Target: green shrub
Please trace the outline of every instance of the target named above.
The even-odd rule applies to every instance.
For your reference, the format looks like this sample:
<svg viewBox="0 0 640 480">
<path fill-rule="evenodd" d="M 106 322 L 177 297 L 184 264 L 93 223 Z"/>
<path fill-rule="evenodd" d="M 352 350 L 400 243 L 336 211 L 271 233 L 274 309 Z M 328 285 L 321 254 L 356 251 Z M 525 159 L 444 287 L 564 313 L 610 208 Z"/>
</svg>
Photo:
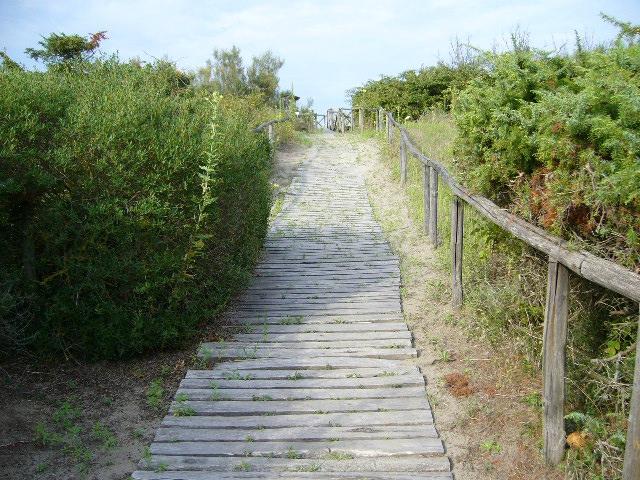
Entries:
<svg viewBox="0 0 640 480">
<path fill-rule="evenodd" d="M 581 246 L 611 258 L 631 268 L 640 268 L 640 103 L 640 45 L 618 43 L 614 46 L 590 51 L 581 51 L 571 56 L 553 56 L 543 52 L 527 49 L 487 56 L 490 74 L 474 79 L 455 104 L 454 113 L 460 134 L 457 152 L 465 180 L 470 186 L 527 219 L 555 233 L 580 242 Z"/>
<path fill-rule="evenodd" d="M 41 352 L 69 352 L 91 358 L 114 358 L 174 345 L 193 334 L 198 323 L 209 319 L 247 275 L 259 251 L 266 228 L 270 202 L 270 148 L 265 136 L 253 134 L 249 127 L 258 122 L 251 100 L 223 99 L 186 85 L 185 77 L 166 61 L 149 66 L 119 63 L 116 59 L 87 64 L 73 72 L 51 71 L 46 73 L 6 71 L 0 73 L 0 243 L 4 258 L 0 278 L 0 345 L 5 352 L 25 343 Z"/>
</svg>

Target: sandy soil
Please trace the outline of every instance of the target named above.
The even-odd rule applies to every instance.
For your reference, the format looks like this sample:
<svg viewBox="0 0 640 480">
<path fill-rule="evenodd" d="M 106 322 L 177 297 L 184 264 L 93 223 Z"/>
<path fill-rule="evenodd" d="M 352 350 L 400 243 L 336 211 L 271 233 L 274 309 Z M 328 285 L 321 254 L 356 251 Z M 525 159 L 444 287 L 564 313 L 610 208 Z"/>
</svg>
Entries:
<svg viewBox="0 0 640 480">
<path fill-rule="evenodd" d="M 119 480 L 127 479 L 145 453 L 179 383 L 189 366 L 193 364 L 197 345 L 202 339 L 215 340 L 219 332 L 213 320 L 211 325 L 203 329 L 202 336 L 193 340 L 183 351 L 161 352 L 139 359 L 125 361 L 88 364 L 70 360 L 65 361 L 39 362 L 29 358 L 19 358 L 0 367 L 0 480 L 60 480 L 64 479 Z M 276 196 L 286 188 L 304 156 L 300 154 L 301 149 L 314 148 L 301 145 L 287 145 L 282 147 L 276 156 L 272 180 Z M 147 395 L 154 380 L 162 389 L 156 406 L 150 406 Z"/>
<path fill-rule="evenodd" d="M 345 137 L 345 142 L 355 149 L 369 188 L 370 200 L 392 246 L 401 259 L 403 310 L 421 356 L 416 360 L 427 381 L 427 392 L 435 414 L 436 424 L 452 461 L 456 480 L 525 479 L 560 479 L 562 474 L 545 466 L 540 454 L 541 440 L 540 407 L 534 404 L 541 389 L 539 372 L 527 371 L 521 358 L 507 346 L 497 351 L 482 340 L 470 336 L 449 304 L 449 273 L 438 269 L 433 250 L 420 226 L 413 223 L 405 207 L 408 198 L 381 161 L 378 147 L 374 140 L 364 141 L 359 137 Z"/>
</svg>

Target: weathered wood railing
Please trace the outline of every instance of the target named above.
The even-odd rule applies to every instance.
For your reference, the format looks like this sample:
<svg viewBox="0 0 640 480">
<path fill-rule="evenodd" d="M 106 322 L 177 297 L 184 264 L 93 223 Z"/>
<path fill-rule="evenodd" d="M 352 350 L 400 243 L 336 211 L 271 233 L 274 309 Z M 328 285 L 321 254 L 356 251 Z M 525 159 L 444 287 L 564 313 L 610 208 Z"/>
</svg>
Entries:
<svg viewBox="0 0 640 480">
<path fill-rule="evenodd" d="M 267 135 L 269 140 L 272 144 L 276 141 L 275 134 L 275 124 L 286 121 L 290 120 L 290 116 L 286 115 L 285 117 L 277 119 L 273 119 L 265 122 L 259 125 L 252 130 L 257 133 L 262 131 L 267 130 Z"/>
<path fill-rule="evenodd" d="M 379 109 L 377 114 L 376 131 L 382 131 L 381 114 L 386 119 L 386 136 L 388 141 L 393 140 L 394 128 L 399 132 L 400 154 L 400 182 L 406 184 L 408 170 L 407 153 L 418 159 L 423 165 L 423 181 L 424 229 L 434 246 L 438 247 L 438 183 L 439 179 L 450 188 L 453 194 L 451 214 L 452 298 L 453 307 L 460 307 L 463 301 L 462 263 L 464 224 L 464 205 L 469 205 L 487 219 L 537 250 L 549 256 L 548 277 L 543 339 L 544 457 L 549 464 L 556 465 L 563 459 L 566 440 L 564 427 L 565 365 L 569 287 L 569 270 L 590 281 L 624 296 L 636 302 L 640 302 L 640 275 L 613 262 L 584 251 L 573 248 L 563 239 L 556 237 L 501 208 L 486 198 L 472 193 L 458 182 L 441 163 L 424 155 L 418 148 L 405 128 L 394 120 L 392 113 Z M 640 480 L 640 341 L 636 341 L 636 357 L 625 452 L 623 476 L 624 480 Z M 359 126 L 364 129 L 363 108 L 354 107 L 360 111 Z M 637 329 L 640 336 L 640 316 Z"/>
</svg>

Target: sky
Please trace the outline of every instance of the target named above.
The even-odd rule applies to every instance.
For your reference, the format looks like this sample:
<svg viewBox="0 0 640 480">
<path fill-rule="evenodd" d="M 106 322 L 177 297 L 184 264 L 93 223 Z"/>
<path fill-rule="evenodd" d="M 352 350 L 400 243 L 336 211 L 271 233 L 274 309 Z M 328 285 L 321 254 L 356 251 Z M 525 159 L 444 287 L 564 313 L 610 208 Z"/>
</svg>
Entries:
<svg viewBox="0 0 640 480">
<path fill-rule="evenodd" d="M 214 48 L 239 47 L 245 59 L 269 49 L 286 61 L 279 75 L 281 88 L 293 88 L 302 99 L 313 98 L 315 111 L 322 112 L 331 107 L 347 106 L 346 91 L 371 79 L 433 64 L 448 57 L 451 42 L 458 38 L 482 49 L 504 45 L 509 33 L 517 29 L 529 33 L 533 46 L 551 49 L 562 45 L 573 46 L 576 30 L 594 44 L 615 37 L 615 28 L 603 22 L 598 15 L 602 11 L 623 20 L 640 23 L 640 0 L 601 1 L 589 0 L 481 1 L 461 0 L 324 0 L 320 1 L 166 0 L 24 0 L 0 0 L 0 50 L 4 49 L 14 59 L 31 68 L 36 65 L 24 54 L 25 47 L 35 47 L 42 36 L 54 32 L 88 34 L 106 29 L 109 38 L 102 45 L 102 52 L 117 53 L 123 59 L 137 57 L 149 61 L 167 56 L 183 69 L 191 70 L 204 65 Z"/>
</svg>

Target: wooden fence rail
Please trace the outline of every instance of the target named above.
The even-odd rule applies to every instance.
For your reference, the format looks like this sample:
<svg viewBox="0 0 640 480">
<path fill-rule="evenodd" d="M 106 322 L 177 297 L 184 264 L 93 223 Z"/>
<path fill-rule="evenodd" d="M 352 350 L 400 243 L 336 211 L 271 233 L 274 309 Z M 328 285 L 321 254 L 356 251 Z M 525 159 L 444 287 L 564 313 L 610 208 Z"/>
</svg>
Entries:
<svg viewBox="0 0 640 480">
<path fill-rule="evenodd" d="M 389 142 L 393 141 L 394 128 L 398 131 L 400 144 L 400 180 L 403 185 L 407 182 L 407 152 L 423 163 L 423 180 L 424 228 L 435 248 L 439 243 L 437 232 L 438 214 L 438 189 L 439 179 L 450 188 L 453 194 L 451 214 L 452 292 L 452 302 L 455 308 L 461 306 L 463 301 L 462 266 L 464 211 L 464 203 L 474 209 L 491 222 L 499 226 L 527 244 L 548 256 L 548 278 L 543 337 L 544 423 L 544 457 L 549 464 L 556 465 L 563 459 L 565 446 L 564 411 L 565 387 L 565 360 L 569 290 L 569 270 L 590 281 L 624 296 L 636 302 L 640 302 L 640 276 L 616 263 L 573 247 L 567 242 L 499 207 L 488 199 L 472 193 L 458 182 L 441 163 L 424 155 L 418 148 L 405 128 L 395 120 L 390 112 L 377 109 L 376 131 L 382 131 L 381 116 L 386 118 L 386 137 Z M 636 341 L 636 357 L 624 460 L 623 480 L 640 480 L 640 341 Z M 640 336 L 640 314 L 637 330 Z M 363 108 L 353 107 L 358 109 L 362 118 Z M 364 129 L 364 123 L 361 119 L 359 125 Z"/>
<path fill-rule="evenodd" d="M 269 140 L 272 144 L 275 143 L 275 131 L 274 127 L 276 123 L 284 122 L 290 120 L 290 116 L 286 115 L 285 117 L 278 119 L 273 119 L 263 123 L 254 128 L 253 131 L 257 133 L 262 131 L 267 130 L 267 135 Z"/>
</svg>

